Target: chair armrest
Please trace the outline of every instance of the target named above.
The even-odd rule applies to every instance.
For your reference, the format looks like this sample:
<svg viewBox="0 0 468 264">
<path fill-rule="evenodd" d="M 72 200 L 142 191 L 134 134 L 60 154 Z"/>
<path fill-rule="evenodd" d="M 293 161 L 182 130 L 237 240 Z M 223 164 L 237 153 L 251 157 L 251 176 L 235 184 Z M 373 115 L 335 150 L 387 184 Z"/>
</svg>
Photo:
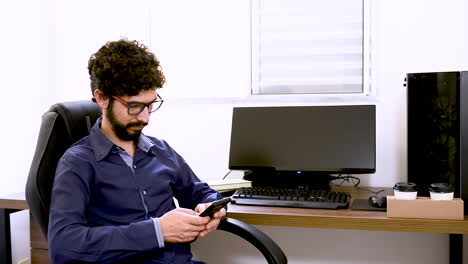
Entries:
<svg viewBox="0 0 468 264">
<path fill-rule="evenodd" d="M 238 220 L 231 218 L 226 217 L 219 223 L 218 230 L 229 232 L 241 237 L 249 242 L 257 248 L 265 257 L 269 264 L 287 264 L 287 257 L 278 245 L 269 237 L 264 233 L 253 226 Z"/>
</svg>

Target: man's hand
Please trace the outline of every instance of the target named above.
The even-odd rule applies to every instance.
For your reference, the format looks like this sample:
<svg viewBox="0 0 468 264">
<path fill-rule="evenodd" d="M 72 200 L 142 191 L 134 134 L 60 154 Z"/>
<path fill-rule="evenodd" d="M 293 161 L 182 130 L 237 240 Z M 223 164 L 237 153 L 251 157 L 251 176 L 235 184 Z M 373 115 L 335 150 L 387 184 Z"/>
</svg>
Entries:
<svg viewBox="0 0 468 264">
<path fill-rule="evenodd" d="M 202 218 L 209 218 L 209 222 L 206 225 L 205 229 L 199 233 L 200 238 L 201 237 L 205 237 L 211 232 L 215 231 L 217 228 L 220 222 L 222 217 L 226 216 L 226 211 L 223 207 L 222 209 L 214 214 L 212 218 L 206 217 L 199 217 Z M 201 203 L 203 204 L 198 204 L 196 208 L 195 209 L 196 212 L 200 213 L 202 212 L 212 204 L 210 203 Z"/>
<path fill-rule="evenodd" d="M 197 212 L 189 209 L 181 208 L 177 208 L 170 211 L 165 214 L 159 219 L 160 221 L 161 227 L 165 242 L 175 243 L 178 242 L 191 242 L 203 232 L 205 232 L 207 225 L 211 222 L 209 217 L 199 217 Z"/>
</svg>

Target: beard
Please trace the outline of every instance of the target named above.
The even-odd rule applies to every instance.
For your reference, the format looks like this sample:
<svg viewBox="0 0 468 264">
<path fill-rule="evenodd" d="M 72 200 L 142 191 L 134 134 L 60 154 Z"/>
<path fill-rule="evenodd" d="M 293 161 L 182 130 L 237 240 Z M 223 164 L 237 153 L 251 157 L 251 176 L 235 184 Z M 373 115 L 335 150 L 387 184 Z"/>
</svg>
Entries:
<svg viewBox="0 0 468 264">
<path fill-rule="evenodd" d="M 143 127 L 147 125 L 149 123 L 143 122 L 132 122 L 125 124 L 122 123 L 118 121 L 112 107 L 114 102 L 115 101 L 112 101 L 109 107 L 107 112 L 106 110 L 106 117 L 109 121 L 115 134 L 120 140 L 127 141 L 132 141 L 137 142 L 141 134 L 141 130 L 133 130 L 133 132 L 130 131 L 129 128 L 134 127 Z"/>
</svg>

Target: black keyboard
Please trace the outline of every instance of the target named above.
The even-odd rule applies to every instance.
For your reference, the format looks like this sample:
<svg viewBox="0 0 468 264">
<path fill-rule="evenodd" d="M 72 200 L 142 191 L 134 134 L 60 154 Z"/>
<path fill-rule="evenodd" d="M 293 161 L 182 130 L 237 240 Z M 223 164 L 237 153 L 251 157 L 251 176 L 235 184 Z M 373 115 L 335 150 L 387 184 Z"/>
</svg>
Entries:
<svg viewBox="0 0 468 264">
<path fill-rule="evenodd" d="M 334 192 L 325 190 L 307 189 L 289 189 L 265 187 L 250 187 L 248 188 L 242 188 L 236 191 L 231 198 L 232 198 L 232 203 L 242 205 L 274 206 L 277 207 L 295 207 L 304 208 L 327 209 L 335 209 L 348 208 L 351 195 L 346 192 Z"/>
</svg>

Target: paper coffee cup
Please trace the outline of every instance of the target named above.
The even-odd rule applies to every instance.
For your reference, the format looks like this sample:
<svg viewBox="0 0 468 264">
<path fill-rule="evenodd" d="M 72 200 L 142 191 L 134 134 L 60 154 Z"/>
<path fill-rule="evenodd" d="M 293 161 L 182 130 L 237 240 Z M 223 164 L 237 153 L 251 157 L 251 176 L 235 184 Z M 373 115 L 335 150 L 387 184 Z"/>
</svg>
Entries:
<svg viewBox="0 0 468 264">
<path fill-rule="evenodd" d="M 399 200 L 415 200 L 417 197 L 417 186 L 415 183 L 403 182 L 398 182 L 400 183 L 396 183 L 394 187 L 393 186 L 395 198 Z"/>
<path fill-rule="evenodd" d="M 454 189 L 452 185 L 447 183 L 434 183 L 429 186 L 430 198 L 433 200 L 453 200 L 454 193 Z"/>
</svg>

